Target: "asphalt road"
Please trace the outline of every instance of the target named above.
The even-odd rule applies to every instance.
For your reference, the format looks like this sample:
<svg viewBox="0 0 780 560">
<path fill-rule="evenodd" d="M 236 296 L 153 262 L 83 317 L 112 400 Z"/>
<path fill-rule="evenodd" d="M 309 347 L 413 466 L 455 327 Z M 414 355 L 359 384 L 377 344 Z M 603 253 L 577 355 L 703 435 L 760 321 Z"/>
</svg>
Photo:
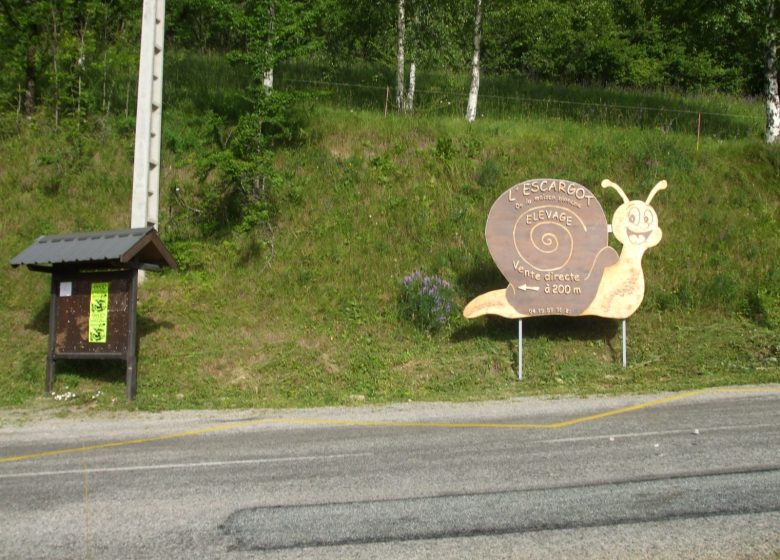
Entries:
<svg viewBox="0 0 780 560">
<path fill-rule="evenodd" d="M 17 420 L 12 413 L 0 411 L 0 558 L 767 558 L 780 559 L 780 386 L 762 386 L 665 395 L 578 399 L 530 399 L 468 404 L 412 403 L 391 406 L 286 411 L 190 412 Z"/>
</svg>

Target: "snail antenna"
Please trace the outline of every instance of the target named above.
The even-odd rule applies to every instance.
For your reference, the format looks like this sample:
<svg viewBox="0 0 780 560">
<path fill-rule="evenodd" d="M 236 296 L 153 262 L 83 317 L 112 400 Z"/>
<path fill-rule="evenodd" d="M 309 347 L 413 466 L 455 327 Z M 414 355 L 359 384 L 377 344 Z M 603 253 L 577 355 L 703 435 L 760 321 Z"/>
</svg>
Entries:
<svg viewBox="0 0 780 560">
<path fill-rule="evenodd" d="M 600 185 L 604 188 L 611 188 L 615 189 L 622 198 L 624 203 L 630 203 L 628 198 L 620 186 L 613 182 L 605 178 Z"/>
<path fill-rule="evenodd" d="M 660 191 L 666 189 L 668 185 L 666 180 L 662 180 L 655 185 L 651 191 L 645 203 L 649 205 L 654 196 Z"/>
</svg>

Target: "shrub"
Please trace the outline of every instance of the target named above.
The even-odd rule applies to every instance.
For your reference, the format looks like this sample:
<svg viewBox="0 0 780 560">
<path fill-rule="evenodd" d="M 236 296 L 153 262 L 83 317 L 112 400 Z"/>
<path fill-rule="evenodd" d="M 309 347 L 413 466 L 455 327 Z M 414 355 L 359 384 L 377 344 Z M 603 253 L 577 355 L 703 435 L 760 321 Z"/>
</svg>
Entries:
<svg viewBox="0 0 780 560">
<path fill-rule="evenodd" d="M 418 270 L 404 278 L 400 286 L 399 303 L 399 310 L 402 317 L 408 320 L 419 328 L 428 332 L 434 332 L 447 324 L 455 308 L 454 301 L 454 291 L 451 285 L 445 280 L 437 276 L 427 276 Z"/>
</svg>

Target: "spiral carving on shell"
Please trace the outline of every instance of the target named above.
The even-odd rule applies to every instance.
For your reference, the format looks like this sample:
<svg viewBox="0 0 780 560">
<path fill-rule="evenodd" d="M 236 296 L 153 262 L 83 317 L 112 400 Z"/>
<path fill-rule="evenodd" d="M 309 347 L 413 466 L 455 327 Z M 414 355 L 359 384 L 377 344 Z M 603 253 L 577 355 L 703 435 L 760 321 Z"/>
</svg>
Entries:
<svg viewBox="0 0 780 560">
<path fill-rule="evenodd" d="M 560 222 L 547 218 L 529 225 L 529 212 L 549 211 L 551 215 L 560 215 L 563 209 L 552 206 L 536 207 L 519 216 L 513 229 L 513 238 L 515 250 L 520 258 L 529 266 L 542 271 L 550 271 L 563 269 L 570 261 L 576 244 L 572 231 Z"/>
<path fill-rule="evenodd" d="M 490 211 L 486 228 L 486 238 L 491 255 L 509 284 L 506 290 L 506 300 L 523 316 L 543 315 L 579 315 L 586 309 L 597 291 L 604 269 L 617 260 L 617 253 L 608 247 L 607 219 L 598 201 L 584 186 L 568 181 L 553 179 L 535 179 L 514 185 L 496 200 Z"/>
</svg>

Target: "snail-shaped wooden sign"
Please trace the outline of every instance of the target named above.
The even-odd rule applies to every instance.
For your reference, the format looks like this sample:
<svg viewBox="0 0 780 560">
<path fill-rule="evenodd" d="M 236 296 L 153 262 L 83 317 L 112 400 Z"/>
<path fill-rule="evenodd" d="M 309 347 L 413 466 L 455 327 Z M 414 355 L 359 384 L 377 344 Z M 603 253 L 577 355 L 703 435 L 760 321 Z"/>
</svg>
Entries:
<svg viewBox="0 0 780 560">
<path fill-rule="evenodd" d="M 629 200 L 620 186 L 608 180 L 602 181 L 602 187 L 616 190 L 624 202 L 614 213 L 611 226 L 613 234 L 623 245 L 620 255 L 608 245 L 608 227 L 604 212 L 595 196 L 586 187 L 570 181 L 555 179 L 535 179 L 517 184 L 502 194 L 493 204 L 488 217 L 485 234 L 490 254 L 510 286 L 505 289 L 495 290 L 476 297 L 464 308 L 464 317 L 471 318 L 491 314 L 513 319 L 546 315 L 586 316 L 591 315 L 625 320 L 637 310 L 644 296 L 644 279 L 641 261 L 645 251 L 659 243 L 662 237 L 656 213 L 650 203 L 656 194 L 668 186 L 665 180 L 654 185 L 646 201 Z"/>
</svg>

